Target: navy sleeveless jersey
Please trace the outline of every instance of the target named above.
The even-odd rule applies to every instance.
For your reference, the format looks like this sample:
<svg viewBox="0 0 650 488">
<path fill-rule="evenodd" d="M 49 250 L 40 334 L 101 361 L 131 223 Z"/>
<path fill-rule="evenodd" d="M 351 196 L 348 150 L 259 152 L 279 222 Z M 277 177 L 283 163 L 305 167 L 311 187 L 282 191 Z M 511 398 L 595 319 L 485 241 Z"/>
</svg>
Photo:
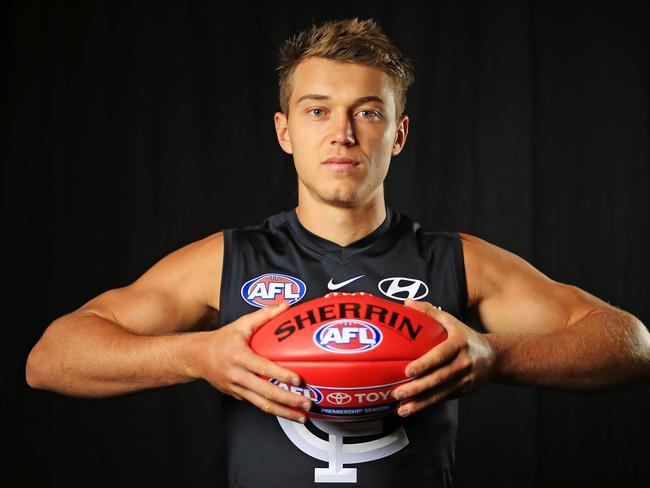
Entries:
<svg viewBox="0 0 650 488">
<path fill-rule="evenodd" d="M 402 304 L 406 297 L 427 301 L 464 321 L 467 301 L 465 273 L 461 242 L 457 233 L 428 231 L 402 213 L 386 208 L 387 216 L 383 223 L 371 233 L 350 245 L 342 246 L 315 235 L 302 226 L 294 210 L 285 211 L 268 218 L 260 225 L 224 230 L 224 253 L 220 305 L 220 327 L 281 297 L 294 303 L 320 297 L 334 290 L 342 292 L 367 292 Z M 310 421 L 304 425 L 264 413 L 249 403 L 223 395 L 222 407 L 230 487 L 258 488 L 263 487 L 300 488 L 311 487 L 392 488 L 406 482 L 410 488 L 451 487 L 458 414 L 457 399 L 451 400 L 427 408 L 407 418 L 395 416 L 376 421 L 344 423 Z"/>
</svg>

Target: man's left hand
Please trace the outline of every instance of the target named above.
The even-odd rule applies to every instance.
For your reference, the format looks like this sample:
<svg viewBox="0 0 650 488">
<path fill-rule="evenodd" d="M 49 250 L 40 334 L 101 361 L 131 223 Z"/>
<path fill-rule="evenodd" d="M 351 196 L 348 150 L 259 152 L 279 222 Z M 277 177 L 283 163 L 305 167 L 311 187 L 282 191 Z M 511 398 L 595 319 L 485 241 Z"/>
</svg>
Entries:
<svg viewBox="0 0 650 488">
<path fill-rule="evenodd" d="M 406 376 L 416 378 L 395 389 L 392 395 L 397 399 L 403 400 L 397 414 L 407 416 L 435 403 L 471 393 L 493 378 L 496 368 L 496 351 L 484 335 L 475 331 L 458 320 L 454 316 L 435 307 L 430 303 L 406 299 L 405 305 L 424 313 L 438 321 L 446 330 L 448 334 L 447 339 L 407 366 L 405 370 Z"/>
</svg>

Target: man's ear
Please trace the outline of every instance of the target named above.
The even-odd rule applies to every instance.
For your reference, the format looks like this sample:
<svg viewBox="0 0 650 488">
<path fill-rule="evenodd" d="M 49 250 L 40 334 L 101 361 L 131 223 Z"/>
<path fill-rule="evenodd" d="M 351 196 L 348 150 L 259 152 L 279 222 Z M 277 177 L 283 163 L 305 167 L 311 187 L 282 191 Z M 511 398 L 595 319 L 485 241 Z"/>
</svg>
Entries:
<svg viewBox="0 0 650 488">
<path fill-rule="evenodd" d="M 276 134 L 280 145 L 285 152 L 289 154 L 293 154 L 287 123 L 288 122 L 286 116 L 281 112 L 276 112 L 274 115 L 274 119 Z"/>
<path fill-rule="evenodd" d="M 408 116 L 404 115 L 400 120 L 400 122 L 398 123 L 394 142 L 392 150 L 392 155 L 395 156 L 401 152 L 405 144 L 408 132 L 408 128 L 409 120 Z"/>
</svg>

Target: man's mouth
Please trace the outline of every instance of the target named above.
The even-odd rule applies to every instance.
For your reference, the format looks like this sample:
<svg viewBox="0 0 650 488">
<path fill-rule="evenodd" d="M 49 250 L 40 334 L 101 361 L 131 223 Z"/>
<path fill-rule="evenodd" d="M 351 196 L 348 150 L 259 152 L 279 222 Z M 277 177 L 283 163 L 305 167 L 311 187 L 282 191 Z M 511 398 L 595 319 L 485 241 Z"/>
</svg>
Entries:
<svg viewBox="0 0 650 488">
<path fill-rule="evenodd" d="M 348 157 L 338 156 L 333 156 L 324 161 L 323 165 L 332 169 L 340 171 L 347 171 L 356 168 L 360 164 L 359 161 L 353 159 Z"/>
</svg>

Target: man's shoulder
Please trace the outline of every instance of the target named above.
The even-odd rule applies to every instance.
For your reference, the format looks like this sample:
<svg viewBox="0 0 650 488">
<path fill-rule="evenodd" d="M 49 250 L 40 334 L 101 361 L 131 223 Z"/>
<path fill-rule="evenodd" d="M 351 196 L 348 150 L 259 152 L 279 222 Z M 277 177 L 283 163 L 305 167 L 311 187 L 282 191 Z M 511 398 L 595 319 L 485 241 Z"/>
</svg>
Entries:
<svg viewBox="0 0 650 488">
<path fill-rule="evenodd" d="M 456 230 L 445 228 L 440 228 L 433 224 L 431 224 L 412 217 L 409 214 L 393 209 L 393 213 L 395 222 L 400 227 L 405 230 L 412 233 L 421 238 L 433 239 L 441 241 L 450 241 L 448 242 L 460 241 L 462 237 L 462 233 Z"/>
<path fill-rule="evenodd" d="M 223 230 L 224 233 L 250 233 L 261 232 L 259 233 L 272 232 L 282 226 L 287 225 L 287 215 L 288 211 L 283 210 L 256 221 L 258 222 L 240 223 L 225 227 Z"/>
<path fill-rule="evenodd" d="M 289 224 L 286 210 L 280 212 L 270 215 L 256 223 L 233 225 L 222 229 L 224 251 L 226 259 L 230 259 L 231 253 L 236 250 L 243 253 L 259 251 L 262 249 L 272 249 L 285 243 L 291 238 L 291 232 L 288 231 Z"/>
</svg>

